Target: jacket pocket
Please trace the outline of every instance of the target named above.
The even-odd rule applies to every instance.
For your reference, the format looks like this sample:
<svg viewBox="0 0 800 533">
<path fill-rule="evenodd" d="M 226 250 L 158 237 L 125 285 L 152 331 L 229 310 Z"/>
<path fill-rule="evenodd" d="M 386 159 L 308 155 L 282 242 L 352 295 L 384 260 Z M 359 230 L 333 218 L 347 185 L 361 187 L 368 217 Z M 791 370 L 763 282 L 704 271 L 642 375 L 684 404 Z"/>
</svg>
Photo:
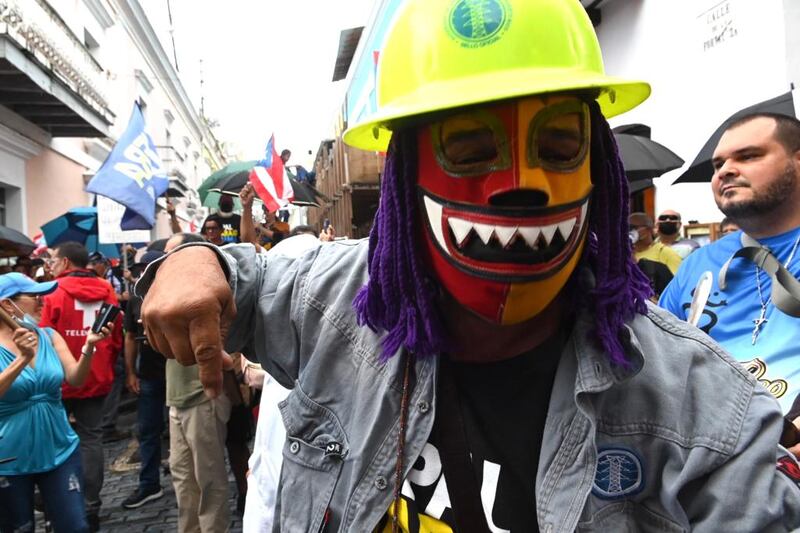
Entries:
<svg viewBox="0 0 800 533">
<path fill-rule="evenodd" d="M 679 525 L 665 517 L 651 511 L 643 505 L 632 501 L 622 501 L 604 507 L 598 511 L 587 521 L 580 522 L 577 527 L 576 532 L 612 532 L 675 533 L 687 531 Z"/>
<path fill-rule="evenodd" d="M 283 464 L 281 469 L 279 498 L 280 520 L 280 531 L 305 531 L 316 532 L 322 530 L 333 492 L 342 470 L 343 462 L 349 451 L 349 446 L 342 426 L 332 411 L 310 399 L 297 382 L 295 388 L 279 406 L 287 434 L 283 449 Z"/>
</svg>

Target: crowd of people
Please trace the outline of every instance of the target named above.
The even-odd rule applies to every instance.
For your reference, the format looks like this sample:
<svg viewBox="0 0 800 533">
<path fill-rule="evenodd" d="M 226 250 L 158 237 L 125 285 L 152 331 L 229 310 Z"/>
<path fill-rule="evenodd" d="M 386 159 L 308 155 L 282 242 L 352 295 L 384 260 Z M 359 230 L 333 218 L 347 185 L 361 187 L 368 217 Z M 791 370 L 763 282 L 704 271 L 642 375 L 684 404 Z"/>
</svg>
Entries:
<svg viewBox="0 0 800 533">
<path fill-rule="evenodd" d="M 176 230 L 161 250 L 138 251 L 118 280 L 106 259 L 73 242 L 56 246 L 42 264 L 20 260 L 22 271 L 0 275 L 0 530 L 32 528 L 34 484 L 39 488 L 47 516 L 57 531 L 97 531 L 102 483 L 104 424 L 114 417 L 114 388 L 124 383 L 138 398 L 139 486 L 122 504 L 132 510 L 164 496 L 160 470 L 162 433 L 169 431 L 169 470 L 177 501 L 179 532 L 226 532 L 232 510 L 244 514 L 245 531 L 620 531 L 625 530 L 780 531 L 800 528 L 800 385 L 794 329 L 800 316 L 800 120 L 757 112 L 728 123 L 714 153 L 710 192 L 724 216 L 718 241 L 703 245 L 684 237 L 680 212 L 630 213 L 627 180 L 607 117 L 633 108 L 650 96 L 648 84 L 605 76 L 592 24 L 578 1 L 509 0 L 492 4 L 505 19 L 484 36 L 457 25 L 445 3 L 409 2 L 393 22 L 380 57 L 381 108 L 345 132 L 344 141 L 364 150 L 386 151 L 380 202 L 369 240 L 334 242 L 334 228 L 289 227 L 280 213 L 254 213 L 255 190 L 248 184 L 239 193 L 243 212 L 235 214 L 233 197 L 224 195 L 197 235 Z M 411 35 L 438 59 L 422 65 L 412 60 Z M 237 507 L 229 510 L 227 464 L 236 482 Z M 124 306 L 124 316 L 102 323 L 107 304 Z M 527 46 L 541 35 L 549 36 L 546 48 Z M 401 83 L 386 73 L 411 70 Z"/>
<path fill-rule="evenodd" d="M 116 427 L 117 413 L 122 386 L 137 397 L 136 435 L 140 462 L 138 488 L 122 502 L 123 509 L 135 509 L 162 497 L 162 436 L 169 430 L 169 470 L 178 503 L 180 531 L 226 531 L 230 522 L 227 463 L 238 490 L 235 512 L 244 514 L 250 441 L 254 438 L 254 413 L 265 378 L 260 367 L 238 352 L 226 380 L 225 394 L 212 399 L 204 393 L 196 366 L 185 367 L 155 351 L 148 342 L 141 322 L 141 299 L 131 289 L 146 267 L 180 245 L 202 241 L 220 246 L 245 240 L 266 251 L 291 236 L 304 235 L 313 242 L 333 240 L 334 230 L 330 226 L 319 237 L 313 228 L 303 225 L 292 229 L 270 212 L 262 223 L 252 219 L 253 191 L 249 185 L 240 192 L 246 220 L 233 212 L 233 196 L 223 196 L 218 210 L 206 218 L 199 234 L 176 232 L 161 249 L 128 249 L 130 269 L 76 242 L 59 243 L 40 258 L 19 257 L 13 272 L 0 275 L 0 304 L 8 319 L 0 324 L 0 364 L 4 368 L 0 377 L 0 474 L 11 482 L 0 486 L 0 531 L 33 528 L 35 486 L 49 525 L 59 532 L 99 531 L 105 463 L 103 443 L 131 434 Z M 91 328 L 104 303 L 121 307 L 122 316 L 93 333 Z"/>
</svg>

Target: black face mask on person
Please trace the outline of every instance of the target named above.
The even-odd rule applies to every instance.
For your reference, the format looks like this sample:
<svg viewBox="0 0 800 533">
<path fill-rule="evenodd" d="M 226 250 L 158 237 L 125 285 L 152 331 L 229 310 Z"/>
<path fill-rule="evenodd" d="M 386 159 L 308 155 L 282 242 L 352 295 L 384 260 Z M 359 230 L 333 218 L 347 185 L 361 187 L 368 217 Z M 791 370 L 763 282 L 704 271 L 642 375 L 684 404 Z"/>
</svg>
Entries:
<svg viewBox="0 0 800 533">
<path fill-rule="evenodd" d="M 659 222 L 659 233 L 670 236 L 675 235 L 678 231 L 678 222 Z"/>
</svg>

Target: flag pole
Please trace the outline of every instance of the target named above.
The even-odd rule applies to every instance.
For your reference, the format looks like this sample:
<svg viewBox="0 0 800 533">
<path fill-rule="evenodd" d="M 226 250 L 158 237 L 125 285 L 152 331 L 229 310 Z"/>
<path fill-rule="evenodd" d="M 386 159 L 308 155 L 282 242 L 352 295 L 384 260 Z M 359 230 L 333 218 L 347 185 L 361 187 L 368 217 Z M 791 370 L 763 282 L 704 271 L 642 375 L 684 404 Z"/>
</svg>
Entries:
<svg viewBox="0 0 800 533">
<path fill-rule="evenodd" d="M 122 246 L 123 254 L 123 274 L 124 292 L 128 292 L 130 295 L 130 285 L 128 280 L 125 276 L 125 272 L 129 270 L 127 248 L 128 244 L 124 242 Z"/>
</svg>

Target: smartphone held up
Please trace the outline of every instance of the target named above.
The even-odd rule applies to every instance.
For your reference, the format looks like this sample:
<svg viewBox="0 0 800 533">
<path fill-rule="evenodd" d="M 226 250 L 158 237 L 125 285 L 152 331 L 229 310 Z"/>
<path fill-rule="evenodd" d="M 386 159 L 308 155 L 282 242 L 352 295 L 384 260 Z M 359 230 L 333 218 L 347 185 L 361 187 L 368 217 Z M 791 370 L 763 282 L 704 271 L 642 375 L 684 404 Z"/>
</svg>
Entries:
<svg viewBox="0 0 800 533">
<path fill-rule="evenodd" d="M 113 323 L 116 319 L 120 312 L 120 308 L 114 304 L 103 303 L 92 326 L 91 331 L 94 333 L 99 333 L 106 324 Z"/>
</svg>

